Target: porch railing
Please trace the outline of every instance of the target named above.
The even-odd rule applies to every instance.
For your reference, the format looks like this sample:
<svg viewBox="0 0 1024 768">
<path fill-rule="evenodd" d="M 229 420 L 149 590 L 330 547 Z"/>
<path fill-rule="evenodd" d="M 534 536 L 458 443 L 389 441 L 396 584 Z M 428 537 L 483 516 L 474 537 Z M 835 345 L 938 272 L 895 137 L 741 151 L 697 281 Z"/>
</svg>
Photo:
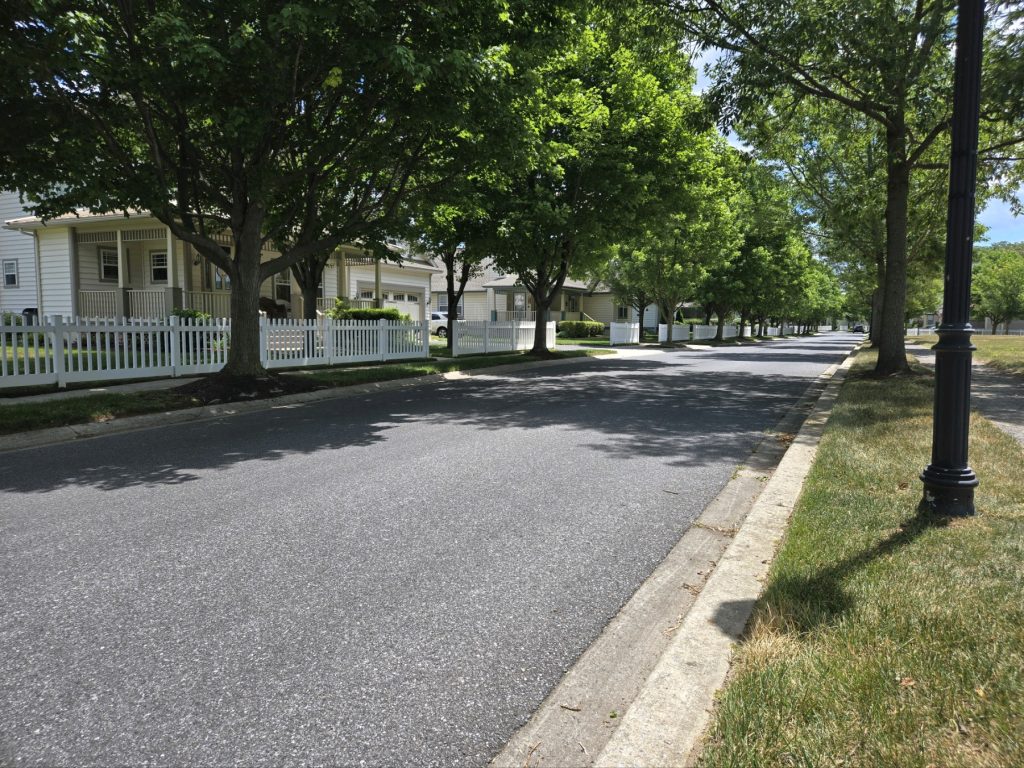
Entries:
<svg viewBox="0 0 1024 768">
<path fill-rule="evenodd" d="M 147 290 L 129 289 L 127 293 L 128 297 L 128 312 L 131 317 L 146 319 L 157 319 L 166 317 L 169 313 L 169 308 L 165 306 L 165 292 L 161 290 Z"/>
<path fill-rule="evenodd" d="M 117 307 L 116 292 L 111 290 L 80 290 L 78 312 L 81 317 L 114 317 L 117 313 Z"/>
<path fill-rule="evenodd" d="M 189 291 L 184 293 L 184 301 L 186 308 L 200 311 L 216 318 L 226 318 L 230 316 L 230 292 L 220 291 Z"/>
<path fill-rule="evenodd" d="M 523 310 L 515 311 L 500 311 L 495 311 L 494 320 L 500 322 L 523 321 L 534 321 L 536 318 L 536 312 Z"/>
</svg>

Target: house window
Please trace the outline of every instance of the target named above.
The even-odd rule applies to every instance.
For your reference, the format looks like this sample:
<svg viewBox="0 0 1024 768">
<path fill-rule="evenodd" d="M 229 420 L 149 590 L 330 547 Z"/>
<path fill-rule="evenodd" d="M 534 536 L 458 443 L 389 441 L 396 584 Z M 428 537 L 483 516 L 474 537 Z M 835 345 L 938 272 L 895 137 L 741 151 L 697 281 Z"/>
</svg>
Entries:
<svg viewBox="0 0 1024 768">
<path fill-rule="evenodd" d="M 214 290 L 221 290 L 226 291 L 230 290 L 231 284 L 229 275 L 215 266 L 213 276 L 213 286 Z"/>
<path fill-rule="evenodd" d="M 618 320 L 629 320 L 630 311 L 630 307 L 625 305 L 618 305 L 616 311 L 616 315 Z"/>
<path fill-rule="evenodd" d="M 369 300 L 374 299 L 374 292 L 371 290 L 364 290 L 360 292 L 360 299 Z"/>
<path fill-rule="evenodd" d="M 418 303 L 419 299 L 418 295 L 412 294 L 408 294 L 406 298 L 407 301 L 411 303 Z"/>
<path fill-rule="evenodd" d="M 99 248 L 100 274 L 100 280 L 108 282 L 117 282 L 119 278 L 119 268 L 117 251 L 115 249 L 103 248 Z"/>
<path fill-rule="evenodd" d="M 574 312 L 579 312 L 579 295 L 568 295 L 568 307 L 567 311 Z"/>
<path fill-rule="evenodd" d="M 168 280 L 168 261 L 166 251 L 150 252 L 151 270 L 151 283 L 166 283 Z"/>
<path fill-rule="evenodd" d="M 4 260 L 2 265 L 3 269 L 3 286 L 6 288 L 13 288 L 18 287 L 18 273 L 16 260 Z"/>
<path fill-rule="evenodd" d="M 393 297 L 394 301 L 405 301 L 406 299 L 406 295 L 402 293 L 395 293 Z"/>
<path fill-rule="evenodd" d="M 274 287 L 275 289 L 274 296 L 277 301 L 282 301 L 289 304 L 291 303 L 291 288 L 290 271 L 286 271 L 279 273 L 274 276 Z"/>
</svg>

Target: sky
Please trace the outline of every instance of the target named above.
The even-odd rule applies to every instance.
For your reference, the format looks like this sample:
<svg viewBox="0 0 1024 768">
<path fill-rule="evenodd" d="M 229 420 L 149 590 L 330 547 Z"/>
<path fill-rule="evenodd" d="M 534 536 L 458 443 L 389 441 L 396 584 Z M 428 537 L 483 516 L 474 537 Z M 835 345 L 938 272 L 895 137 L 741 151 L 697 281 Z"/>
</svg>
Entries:
<svg viewBox="0 0 1024 768">
<path fill-rule="evenodd" d="M 1024 216 L 1013 216 L 1009 204 L 997 199 L 992 199 L 976 217 L 977 222 L 988 228 L 984 240 L 975 244 L 982 245 L 1000 242 L 1024 242 Z M 717 48 L 705 51 L 693 62 L 697 72 L 697 78 L 694 91 L 700 93 L 711 83 L 704 72 L 704 64 L 712 62 L 717 59 L 720 52 Z M 740 148 L 744 147 L 734 133 L 726 137 L 729 143 Z M 1024 197 L 1024 189 L 1020 193 Z"/>
</svg>

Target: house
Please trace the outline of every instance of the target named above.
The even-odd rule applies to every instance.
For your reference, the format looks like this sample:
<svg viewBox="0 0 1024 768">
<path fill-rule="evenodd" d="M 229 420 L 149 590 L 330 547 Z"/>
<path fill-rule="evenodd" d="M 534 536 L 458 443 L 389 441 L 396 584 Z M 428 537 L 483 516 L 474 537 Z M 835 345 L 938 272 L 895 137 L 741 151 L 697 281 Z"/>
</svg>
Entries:
<svg viewBox="0 0 1024 768">
<path fill-rule="evenodd" d="M 88 317 L 164 318 L 175 308 L 196 309 L 220 318 L 230 316 L 230 278 L 147 212 L 94 213 L 83 210 L 45 221 L 30 214 L 6 218 L 0 243 L 0 261 L 14 272 L 2 306 L 19 312 L 26 307 L 36 307 L 40 314 Z M 355 245 L 338 248 L 326 266 L 317 302 L 319 311 L 333 306 L 337 298 L 346 298 L 354 305 L 395 307 L 417 321 L 428 319 L 431 275 L 438 271 L 428 261 L 407 256 L 395 245 L 394 260 L 380 261 Z M 265 280 L 260 295 L 277 303 L 288 317 L 302 317 L 301 293 L 289 270 Z M 18 196 L 3 192 L 4 211 L 14 211 Z M 226 233 L 217 239 L 226 251 L 232 247 L 231 237 Z M 279 254 L 268 247 L 263 256 L 266 261 Z"/>
<path fill-rule="evenodd" d="M 460 301 L 458 319 L 473 320 L 534 320 L 536 315 L 533 299 L 519 281 L 519 276 L 503 273 L 489 261 L 484 263 L 481 273 L 470 278 Z M 551 308 L 550 320 L 593 320 L 607 324 L 634 316 L 634 311 L 617 301 L 608 288 L 600 284 L 593 286 L 580 280 L 566 279 L 562 289 L 554 298 Z M 449 311 L 444 266 L 438 259 L 432 263 L 439 269 L 431 281 L 432 305 L 442 312 Z"/>
<path fill-rule="evenodd" d="M 0 270 L 2 270 L 2 282 L 0 282 L 0 314 L 20 314 L 23 310 L 36 308 L 38 304 L 36 272 L 34 264 L 34 242 L 31 235 L 14 230 L 0 229 Z M 0 222 L 26 215 L 16 193 L 0 191 Z"/>
</svg>

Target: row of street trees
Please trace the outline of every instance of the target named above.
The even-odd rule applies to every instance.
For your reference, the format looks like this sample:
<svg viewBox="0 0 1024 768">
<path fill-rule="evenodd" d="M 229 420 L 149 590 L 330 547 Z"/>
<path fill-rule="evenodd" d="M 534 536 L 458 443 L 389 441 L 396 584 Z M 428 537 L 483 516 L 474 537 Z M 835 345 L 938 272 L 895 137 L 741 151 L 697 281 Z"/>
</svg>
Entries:
<svg viewBox="0 0 1024 768">
<path fill-rule="evenodd" d="M 955 0 L 834 2 L 819 0 L 675 0 L 670 3 L 685 34 L 704 46 L 723 50 L 715 68 L 712 92 L 724 125 L 732 126 L 756 148 L 758 156 L 778 163 L 803 190 L 803 206 L 816 224 L 817 250 L 844 268 L 845 287 L 852 296 L 868 292 L 873 309 L 872 333 L 879 350 L 877 373 L 890 374 L 907 368 L 903 334 L 909 299 L 932 292 L 944 241 L 944 197 L 948 175 L 948 134 L 951 112 Z M 1011 196 L 1022 180 L 1018 148 L 1024 141 L 1024 102 L 1020 85 L 1024 76 L 1022 11 L 1017 3 L 990 3 L 982 115 L 981 178 L 985 181 L 978 199 L 994 193 Z"/>
<path fill-rule="evenodd" d="M 794 209 L 791 186 L 768 168 L 721 144 L 705 158 L 705 173 L 687 187 L 688 194 L 677 198 L 680 209 L 654 221 L 633 240 L 613 245 L 610 258 L 593 273 L 593 278 L 607 283 L 622 302 L 631 305 L 642 318 L 644 307 L 655 303 L 672 341 L 672 319 L 683 302 L 696 302 L 718 319 L 718 340 L 722 338 L 725 322 L 731 316 L 738 315 L 741 329 L 749 324 L 764 327 L 770 318 L 788 318 L 811 326 L 843 312 L 843 299 L 837 278 L 825 264 L 813 258 L 803 233 L 803 222 Z"/>
</svg>

